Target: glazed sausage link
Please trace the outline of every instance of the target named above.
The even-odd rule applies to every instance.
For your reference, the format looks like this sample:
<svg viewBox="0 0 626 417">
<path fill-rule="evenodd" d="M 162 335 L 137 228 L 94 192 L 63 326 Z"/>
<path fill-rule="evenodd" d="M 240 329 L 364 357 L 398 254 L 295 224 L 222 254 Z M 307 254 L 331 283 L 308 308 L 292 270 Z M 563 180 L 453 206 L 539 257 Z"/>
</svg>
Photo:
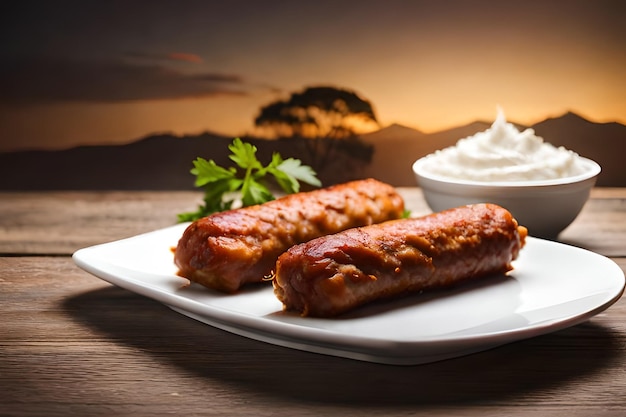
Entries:
<svg viewBox="0 0 626 417">
<path fill-rule="evenodd" d="M 493 204 L 480 204 L 457 208 L 419 218 L 398 220 L 345 231 L 331 236 L 325 236 L 291 248 L 279 257 L 273 282 L 276 295 L 286 310 L 294 310 L 305 316 L 334 316 L 371 301 L 434 288 L 448 287 L 469 279 L 509 271 L 514 260 L 525 243 L 526 229 L 519 225 L 507 210 Z"/>
<path fill-rule="evenodd" d="M 404 205 L 403 199 L 392 186 L 372 179 L 351 182 L 313 191 L 294 194 L 263 204 L 214 214 L 194 222 L 186 229 L 177 246 L 174 259 L 180 275 L 210 288 L 228 292 L 235 292 L 245 283 L 262 281 L 264 277 L 271 274 L 278 256 L 293 245 L 324 235 L 338 232 L 353 227 L 368 225 L 399 218 L 403 215 Z"/>
</svg>

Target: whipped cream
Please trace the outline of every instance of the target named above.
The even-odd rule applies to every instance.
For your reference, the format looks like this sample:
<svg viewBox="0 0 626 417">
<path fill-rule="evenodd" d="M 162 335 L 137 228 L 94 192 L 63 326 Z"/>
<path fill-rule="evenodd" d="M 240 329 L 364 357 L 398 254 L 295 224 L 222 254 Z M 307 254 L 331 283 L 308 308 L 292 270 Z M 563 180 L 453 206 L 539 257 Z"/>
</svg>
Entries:
<svg viewBox="0 0 626 417">
<path fill-rule="evenodd" d="M 538 181 L 556 179 L 579 175 L 587 171 L 581 157 L 576 153 L 563 147 L 556 147 L 535 134 L 534 130 L 529 128 L 521 132 L 512 124 L 507 122 L 502 110 L 498 108 L 498 115 L 491 127 L 472 136 L 461 139 L 454 146 L 442 149 L 425 157 L 423 163 L 423 170 L 442 177 L 483 182 L 512 181 Z"/>
</svg>

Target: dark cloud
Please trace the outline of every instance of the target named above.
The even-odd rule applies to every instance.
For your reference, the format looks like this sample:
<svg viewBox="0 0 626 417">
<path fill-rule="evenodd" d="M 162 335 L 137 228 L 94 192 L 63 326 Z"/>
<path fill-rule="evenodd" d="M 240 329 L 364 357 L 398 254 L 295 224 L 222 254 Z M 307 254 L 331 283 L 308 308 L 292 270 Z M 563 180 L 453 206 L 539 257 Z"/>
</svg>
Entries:
<svg viewBox="0 0 626 417">
<path fill-rule="evenodd" d="M 242 78 L 235 74 L 201 73 L 188 74 L 166 66 L 137 64 L 120 61 L 102 61 L 69 60 L 37 58 L 0 62 L 0 100 L 4 102 L 25 104 L 60 101 L 116 102 L 142 100 L 176 99 L 225 95 L 246 95 L 246 86 Z"/>
<path fill-rule="evenodd" d="M 186 52 L 155 53 L 138 52 L 126 52 L 122 55 L 128 61 L 145 65 L 148 64 L 154 64 L 158 65 L 175 62 L 186 64 L 199 64 L 204 62 L 204 59 L 199 55 L 194 53 Z"/>
<path fill-rule="evenodd" d="M 174 52 L 167 55 L 167 58 L 176 61 L 180 61 L 194 63 L 199 63 L 203 62 L 203 60 L 199 55 L 190 53 L 180 52 Z"/>
</svg>

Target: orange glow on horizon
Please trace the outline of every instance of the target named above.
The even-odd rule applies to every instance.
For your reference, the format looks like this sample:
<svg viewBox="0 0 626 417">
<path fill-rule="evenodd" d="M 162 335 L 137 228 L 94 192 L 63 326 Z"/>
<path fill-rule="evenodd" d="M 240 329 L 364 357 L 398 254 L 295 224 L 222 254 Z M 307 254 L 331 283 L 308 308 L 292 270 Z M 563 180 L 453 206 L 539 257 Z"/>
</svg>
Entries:
<svg viewBox="0 0 626 417">
<path fill-rule="evenodd" d="M 234 137 L 254 133 L 253 120 L 262 104 L 252 99 L 245 100 L 235 97 L 223 97 L 218 100 L 210 99 L 183 100 L 113 104 L 70 104 L 26 110 L 17 108 L 0 114 L 0 137 L 14 139 L 13 143 L 4 140 L 0 146 L 0 151 L 27 149 L 61 149 L 84 144 L 117 144 L 126 143 L 154 133 L 168 132 L 181 135 L 196 134 L 207 131 Z M 522 103 L 483 103 L 469 109 L 458 106 L 444 108 L 424 106 L 420 108 L 409 102 L 405 107 L 396 102 L 396 107 L 375 106 L 381 129 L 394 123 L 419 130 L 425 133 L 430 133 L 467 124 L 476 121 L 493 122 L 498 104 L 502 107 L 508 120 L 525 125 L 531 125 L 551 117 L 559 117 L 569 110 L 595 123 L 614 122 L 626 124 L 626 116 L 619 117 L 619 109 L 612 108 L 608 105 L 596 111 L 592 108 L 547 106 L 543 107 Z M 359 133 L 365 133 L 375 130 L 371 125 L 359 127 Z"/>
</svg>

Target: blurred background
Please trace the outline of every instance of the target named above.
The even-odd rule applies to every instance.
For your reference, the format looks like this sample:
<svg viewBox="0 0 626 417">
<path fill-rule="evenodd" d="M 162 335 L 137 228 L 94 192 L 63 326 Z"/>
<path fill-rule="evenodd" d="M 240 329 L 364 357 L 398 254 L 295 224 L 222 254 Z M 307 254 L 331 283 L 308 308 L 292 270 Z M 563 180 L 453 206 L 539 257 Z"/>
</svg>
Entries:
<svg viewBox="0 0 626 417">
<path fill-rule="evenodd" d="M 199 156 L 228 165 L 228 145 L 236 136 L 255 144 L 264 163 L 275 151 L 313 166 L 325 185 L 371 176 L 398 186 L 415 186 L 411 165 L 415 159 L 489 127 L 501 106 L 508 120 L 523 128 L 531 127 L 548 142 L 566 147 L 603 165 L 598 186 L 626 186 L 623 158 L 626 139 L 626 4 L 621 1 L 419 1 L 210 1 L 203 1 L 26 1 L 3 4 L 0 19 L 0 190 L 81 189 L 193 189 L 192 160 Z"/>
</svg>

